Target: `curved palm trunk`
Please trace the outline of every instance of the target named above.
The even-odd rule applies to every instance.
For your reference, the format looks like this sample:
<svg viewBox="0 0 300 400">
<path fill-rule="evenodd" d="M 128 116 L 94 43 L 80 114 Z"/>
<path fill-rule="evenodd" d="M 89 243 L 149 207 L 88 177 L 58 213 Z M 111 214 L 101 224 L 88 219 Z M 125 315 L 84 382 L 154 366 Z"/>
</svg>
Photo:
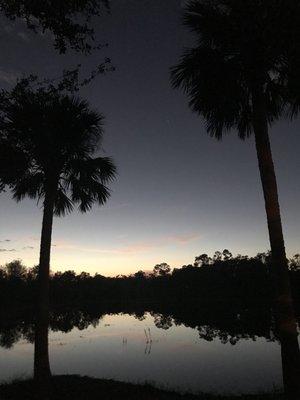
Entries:
<svg viewBox="0 0 300 400">
<path fill-rule="evenodd" d="M 38 278 L 37 303 L 37 314 L 35 330 L 34 366 L 34 377 L 40 397 L 41 398 L 46 400 L 49 392 L 51 374 L 49 361 L 48 342 L 49 308 L 49 285 L 50 257 L 51 243 L 53 216 L 54 204 L 56 189 L 47 189 L 45 195 L 41 236 L 40 251 L 40 256 Z"/>
<path fill-rule="evenodd" d="M 253 110 L 254 118 L 253 122 L 257 155 L 264 196 L 272 258 L 272 269 L 276 291 L 275 303 L 276 321 L 280 337 L 283 377 L 284 387 L 286 396 L 290 399 L 300 398 L 300 358 L 297 329 L 293 306 L 287 261 L 283 236 L 276 178 L 272 156 L 268 132 L 268 126 L 265 107 L 265 99 L 262 87 L 255 89 L 253 95 Z"/>
</svg>

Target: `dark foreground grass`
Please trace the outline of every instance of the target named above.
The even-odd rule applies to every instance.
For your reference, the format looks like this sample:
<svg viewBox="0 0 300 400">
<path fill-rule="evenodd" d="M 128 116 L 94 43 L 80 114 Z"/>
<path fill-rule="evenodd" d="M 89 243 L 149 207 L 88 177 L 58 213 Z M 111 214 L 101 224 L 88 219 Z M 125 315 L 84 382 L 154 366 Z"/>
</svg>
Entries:
<svg viewBox="0 0 300 400">
<path fill-rule="evenodd" d="M 142 385 L 119 382 L 112 380 L 105 380 L 73 375 L 53 376 L 52 381 L 51 400 L 117 400 L 125 399 L 131 400 L 231 400 L 265 400 L 282 399 L 283 397 L 278 394 L 247 395 L 243 396 L 218 396 L 203 394 L 196 395 L 186 394 L 179 394 L 174 392 L 159 389 L 147 384 Z M 37 400 L 34 384 L 32 380 L 18 381 L 0 385 L 0 400 Z"/>
</svg>

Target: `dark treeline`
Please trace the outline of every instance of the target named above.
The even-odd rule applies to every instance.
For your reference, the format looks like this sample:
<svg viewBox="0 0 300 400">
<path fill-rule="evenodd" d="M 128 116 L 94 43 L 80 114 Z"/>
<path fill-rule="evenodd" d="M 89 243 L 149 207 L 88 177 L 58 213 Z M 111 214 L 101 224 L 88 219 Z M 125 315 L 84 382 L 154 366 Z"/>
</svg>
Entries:
<svg viewBox="0 0 300 400">
<path fill-rule="evenodd" d="M 260 253 L 253 257 L 239 255 L 234 257 L 227 249 L 222 252 L 216 252 L 213 257 L 203 254 L 195 258 L 195 263 L 171 270 L 170 266 L 165 263 L 157 264 L 151 273 L 140 271 L 128 276 L 107 277 L 97 274 L 93 276 L 85 272 L 78 274 L 71 270 L 64 272 L 56 272 L 51 274 L 50 282 L 51 304 L 53 308 L 65 305 L 74 306 L 108 304 L 119 304 L 126 305 L 138 301 L 153 305 L 158 304 L 167 304 L 178 301 L 195 302 L 201 306 L 205 305 L 210 307 L 214 304 L 222 304 L 231 309 L 236 306 L 243 307 L 257 305 L 267 307 L 271 306 L 273 299 L 273 280 L 269 253 Z M 30 307 L 35 301 L 37 267 L 27 268 L 17 259 L 0 268 L 0 298 L 1 304 L 11 307 L 15 306 Z M 299 309 L 300 299 L 300 255 L 295 255 L 289 262 L 289 271 L 295 303 Z"/>
</svg>

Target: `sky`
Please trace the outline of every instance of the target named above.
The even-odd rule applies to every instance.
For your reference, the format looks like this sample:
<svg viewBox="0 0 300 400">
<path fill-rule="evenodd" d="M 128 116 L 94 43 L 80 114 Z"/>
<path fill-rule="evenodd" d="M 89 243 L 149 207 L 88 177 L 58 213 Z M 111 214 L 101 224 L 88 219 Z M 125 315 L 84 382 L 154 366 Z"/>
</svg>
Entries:
<svg viewBox="0 0 300 400">
<path fill-rule="evenodd" d="M 94 21 L 97 38 L 103 43 L 108 43 L 109 47 L 88 57 L 71 52 L 62 57 L 53 50 L 50 34 L 39 35 L 29 32 L 20 20 L 13 23 L 2 17 L 0 21 L 0 87 L 11 88 L 17 78 L 27 73 L 37 73 L 42 77 L 53 77 L 59 75 L 63 68 L 82 63 L 84 70 L 89 71 L 106 56 L 111 58 L 116 70 L 96 79 L 79 94 L 90 102 L 91 107 L 105 115 L 105 130 L 102 154 L 113 158 L 118 168 L 118 178 L 111 186 L 111 198 L 104 207 L 95 207 L 86 215 L 75 211 L 69 216 L 54 219 L 51 269 L 64 271 L 69 269 L 110 276 L 132 273 L 140 269 L 151 270 L 156 263 L 167 262 L 173 268 L 192 263 L 195 256 L 204 253 L 211 255 L 217 250 L 228 249 L 235 253 L 252 255 L 269 249 L 266 218 L 253 137 L 245 141 L 238 139 L 234 131 L 225 136 L 221 142 L 207 136 L 203 120 L 189 110 L 186 97 L 179 91 L 171 88 L 168 69 L 177 63 L 185 47 L 193 46 L 193 36 L 181 25 L 182 0 L 112 0 L 111 14 L 101 17 Z M 299 184 L 300 162 L 300 124 L 299 120 L 281 121 L 272 127 L 270 134 L 278 183 L 283 225 L 288 257 L 300 251 L 300 189 Z M 41 205 L 28 199 L 16 204 L 7 191 L 0 194 L 0 266 L 14 259 L 21 259 L 28 267 L 38 264 L 42 211 Z"/>
</svg>

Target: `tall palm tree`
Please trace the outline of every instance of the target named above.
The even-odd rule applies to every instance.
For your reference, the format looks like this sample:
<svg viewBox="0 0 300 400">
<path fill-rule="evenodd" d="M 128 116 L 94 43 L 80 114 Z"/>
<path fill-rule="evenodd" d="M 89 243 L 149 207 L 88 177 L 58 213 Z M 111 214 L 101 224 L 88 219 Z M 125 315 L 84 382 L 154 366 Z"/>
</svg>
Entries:
<svg viewBox="0 0 300 400">
<path fill-rule="evenodd" d="M 106 157 L 93 157 L 101 142 L 103 131 L 103 117 L 97 112 L 90 110 L 88 103 L 80 99 L 45 90 L 32 91 L 28 89 L 13 91 L 6 99 L 1 126 L 2 140 L 17 155 L 22 154 L 22 162 L 15 174 L 5 174 L 6 170 L 2 171 L 2 182 L 9 185 L 14 197 L 18 202 L 27 196 L 43 202 L 43 212 L 38 279 L 38 311 L 35 346 L 34 373 L 36 381 L 45 384 L 50 376 L 48 352 L 49 283 L 50 254 L 53 216 L 60 216 L 72 211 L 76 204 L 82 213 L 90 210 L 94 202 L 102 205 L 106 202 L 110 194 L 107 184 L 115 178 L 116 169 L 111 159 Z"/>
<path fill-rule="evenodd" d="M 300 68 L 299 38 L 300 4 L 298 0 L 192 0 L 185 6 L 184 23 L 196 36 L 196 43 L 194 47 L 186 50 L 178 65 L 173 67 L 171 71 L 172 86 L 182 89 L 188 96 L 191 109 L 206 119 L 208 133 L 220 140 L 225 132 L 234 128 L 242 140 L 254 133 L 260 174 L 264 196 L 272 258 L 272 267 L 277 289 L 276 296 L 277 321 L 281 337 L 284 383 L 286 392 L 292 397 L 296 391 L 300 396 L 300 374 L 299 349 L 294 315 L 278 197 L 277 185 L 268 132 L 270 124 L 285 115 L 295 116 L 299 110 L 300 90 L 299 78 Z"/>
</svg>

